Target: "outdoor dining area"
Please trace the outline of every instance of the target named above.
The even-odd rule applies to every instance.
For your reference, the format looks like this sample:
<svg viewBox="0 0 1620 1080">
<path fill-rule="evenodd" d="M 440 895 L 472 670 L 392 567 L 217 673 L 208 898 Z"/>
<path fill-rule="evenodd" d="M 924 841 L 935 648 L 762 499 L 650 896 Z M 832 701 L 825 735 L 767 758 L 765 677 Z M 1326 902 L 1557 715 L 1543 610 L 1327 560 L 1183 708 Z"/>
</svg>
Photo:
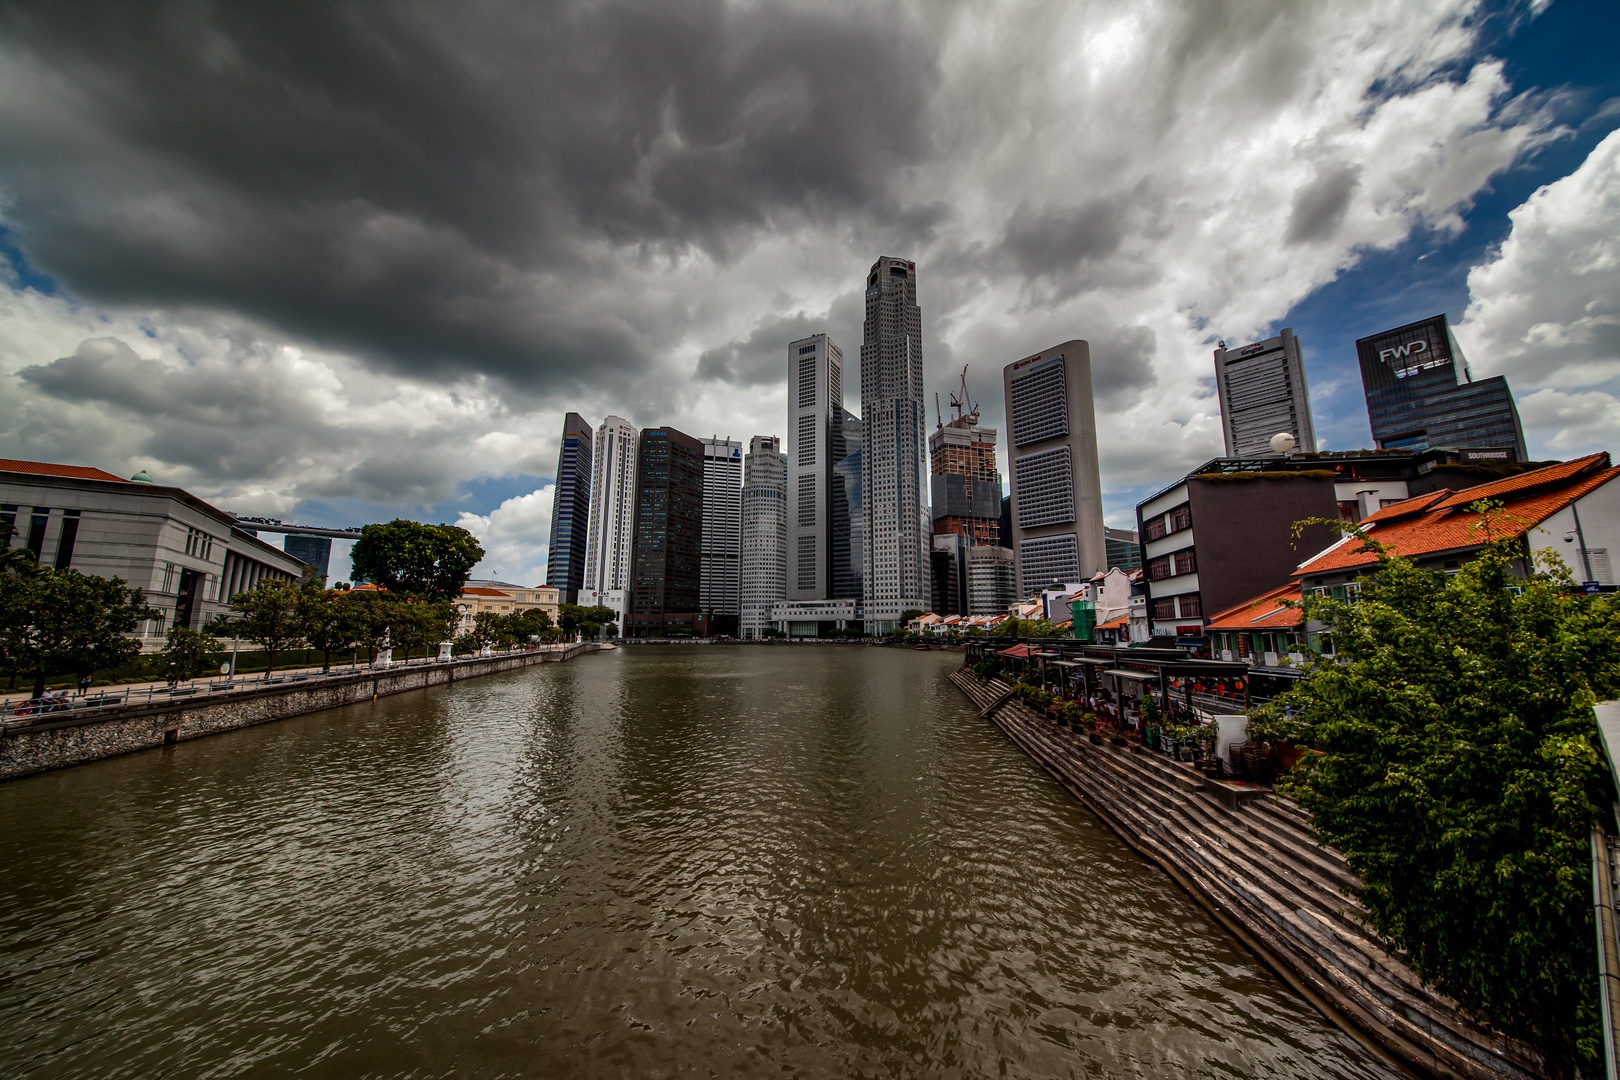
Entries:
<svg viewBox="0 0 1620 1080">
<path fill-rule="evenodd" d="M 1002 639 L 968 642 L 966 664 L 984 677 L 1000 677 L 1031 705 L 1045 710 L 1057 723 L 1087 728 L 1093 741 L 1135 742 L 1218 771 L 1213 752 L 1222 717 L 1237 718 L 1278 692 L 1268 684 L 1262 697 L 1254 696 L 1255 682 L 1248 664 L 1197 658 L 1178 648 L 1112 646 L 1057 639 Z"/>
</svg>

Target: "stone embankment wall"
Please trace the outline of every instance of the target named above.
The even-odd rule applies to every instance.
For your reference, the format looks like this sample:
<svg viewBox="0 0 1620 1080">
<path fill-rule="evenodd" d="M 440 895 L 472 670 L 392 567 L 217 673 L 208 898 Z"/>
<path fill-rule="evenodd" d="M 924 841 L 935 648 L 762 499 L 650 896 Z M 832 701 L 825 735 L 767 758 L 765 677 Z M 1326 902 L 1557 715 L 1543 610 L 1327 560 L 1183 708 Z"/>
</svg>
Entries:
<svg viewBox="0 0 1620 1080">
<path fill-rule="evenodd" d="M 1346 891 L 1360 884 L 1339 853 L 1317 842 L 1305 811 L 1291 801 L 1267 792 L 1252 798 L 1204 779 L 1196 770 L 1155 754 L 1096 744 L 1013 698 L 990 710 L 989 718 L 1136 850 L 1160 866 L 1261 959 L 1323 1013 L 1405 1065 L 1429 1076 L 1524 1080 L 1545 1075 L 1539 1058 L 1530 1050 L 1468 1020 L 1453 1002 L 1424 987 L 1412 971 L 1373 942 L 1362 920 L 1363 909 Z M 999 681 L 980 681 L 964 668 L 950 676 L 982 713 L 1010 689 Z"/>
<path fill-rule="evenodd" d="M 0 736 L 0 777 L 1 781 L 360 702 L 377 697 L 451 683 L 544 662 L 562 661 L 597 647 L 591 643 L 580 643 L 558 651 L 521 652 L 432 664 L 363 671 L 297 683 L 275 685 L 172 702 L 161 700 L 53 722 L 48 713 L 28 728 L 13 729 Z"/>
</svg>

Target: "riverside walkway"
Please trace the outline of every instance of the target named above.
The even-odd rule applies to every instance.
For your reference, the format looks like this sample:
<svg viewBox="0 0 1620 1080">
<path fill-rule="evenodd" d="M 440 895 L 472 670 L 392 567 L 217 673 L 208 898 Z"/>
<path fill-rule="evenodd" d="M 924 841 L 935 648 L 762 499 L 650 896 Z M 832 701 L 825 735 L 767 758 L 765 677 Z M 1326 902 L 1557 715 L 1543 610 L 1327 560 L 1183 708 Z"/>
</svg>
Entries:
<svg viewBox="0 0 1620 1080">
<path fill-rule="evenodd" d="M 267 679 L 240 679 L 199 688 L 155 689 L 108 695 L 103 699 L 79 699 L 79 707 L 11 714 L 0 730 L 0 781 L 156 747 L 431 686 L 445 685 L 538 663 L 559 662 L 602 647 L 593 641 L 440 661 L 433 660 L 302 675 L 273 675 Z"/>
<path fill-rule="evenodd" d="M 965 668 L 949 676 L 975 706 L 1133 848 L 1162 868 L 1273 970 L 1325 1014 L 1403 1063 L 1429 1076 L 1523 1080 L 1546 1075 L 1538 1056 L 1531 1050 L 1473 1022 L 1452 1001 L 1426 987 L 1411 970 L 1373 941 L 1363 921 L 1365 911 L 1349 893 L 1360 884 L 1339 853 L 1317 841 L 1306 812 L 1292 801 L 1265 791 L 1234 799 L 1192 769 L 1156 754 L 1092 744 L 1084 734 L 1059 724 L 1007 694 L 1009 687 L 999 680 L 980 680 Z"/>
</svg>

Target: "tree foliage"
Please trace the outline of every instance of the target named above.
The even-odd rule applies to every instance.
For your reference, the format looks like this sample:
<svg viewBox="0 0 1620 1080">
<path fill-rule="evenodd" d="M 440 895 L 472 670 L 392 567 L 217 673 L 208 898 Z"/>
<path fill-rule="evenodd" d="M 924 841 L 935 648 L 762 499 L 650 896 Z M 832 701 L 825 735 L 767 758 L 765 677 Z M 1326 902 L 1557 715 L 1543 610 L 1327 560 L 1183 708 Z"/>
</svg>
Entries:
<svg viewBox="0 0 1620 1080">
<path fill-rule="evenodd" d="M 1324 840 L 1336 846 L 1365 883 L 1359 894 L 1378 935 L 1424 979 L 1497 1029 L 1536 1045 L 1559 1074 L 1594 1058 L 1600 1042 L 1590 875 L 1589 834 L 1613 796 L 1590 706 L 1620 693 L 1620 612 L 1613 597 L 1587 597 L 1573 592 L 1566 573 L 1521 579 L 1511 571 L 1523 558 L 1516 541 L 1494 543 L 1452 577 L 1427 570 L 1386 552 L 1355 604 L 1308 597 L 1306 616 L 1331 628 L 1338 653 L 1333 660 L 1317 660 L 1300 686 L 1256 718 L 1258 727 L 1291 734 L 1325 751 L 1287 781 Z"/>
<path fill-rule="evenodd" d="M 323 657 L 323 672 L 329 671 L 331 654 L 348 648 L 355 642 L 355 636 L 337 600 L 341 593 L 324 588 L 323 578 L 312 574 L 308 576 L 300 586 L 296 609 L 296 616 L 299 632 L 310 648 L 320 651 Z"/>
<path fill-rule="evenodd" d="M 387 645 L 389 638 L 392 601 L 388 594 L 373 590 L 351 590 L 339 592 L 332 601 L 344 633 L 352 644 L 366 650 L 368 663 L 374 662 L 379 651 Z"/>
<path fill-rule="evenodd" d="M 352 574 L 356 582 L 370 582 L 390 591 L 417 594 L 433 600 L 453 599 L 460 594 L 473 566 L 483 558 L 484 552 L 476 539 L 465 529 L 448 525 L 430 525 L 399 519 L 388 523 L 366 525 L 351 550 Z"/>
<path fill-rule="evenodd" d="M 209 668 L 210 655 L 217 651 L 217 643 L 209 635 L 178 626 L 169 628 L 163 655 L 172 681 L 189 681 Z"/>
<path fill-rule="evenodd" d="M 298 615 L 300 590 L 298 585 L 282 579 L 265 578 L 260 580 L 254 589 L 237 594 L 231 601 L 233 631 L 241 637 L 260 646 L 266 654 L 266 673 L 274 670 L 276 655 L 283 650 L 296 647 L 304 641 Z"/>
<path fill-rule="evenodd" d="M 120 665 L 140 653 L 140 642 L 129 636 L 141 621 L 161 614 L 147 605 L 142 590 L 128 587 L 122 579 L 85 575 L 71 569 L 41 569 L 29 564 L 0 569 L 0 661 L 8 670 L 34 676 L 33 697 L 44 693 L 47 675 L 54 671 L 69 671 L 83 676 Z"/>
<path fill-rule="evenodd" d="M 607 626 L 611 635 L 616 633 L 615 615 L 612 609 L 602 606 L 585 607 L 571 604 L 561 604 L 559 608 L 558 625 L 565 635 L 571 637 L 577 633 L 588 639 L 596 637 L 600 627 Z M 547 626 L 540 629 L 549 628 L 549 617 L 547 617 Z M 539 614 L 545 614 L 534 609 Z"/>
</svg>

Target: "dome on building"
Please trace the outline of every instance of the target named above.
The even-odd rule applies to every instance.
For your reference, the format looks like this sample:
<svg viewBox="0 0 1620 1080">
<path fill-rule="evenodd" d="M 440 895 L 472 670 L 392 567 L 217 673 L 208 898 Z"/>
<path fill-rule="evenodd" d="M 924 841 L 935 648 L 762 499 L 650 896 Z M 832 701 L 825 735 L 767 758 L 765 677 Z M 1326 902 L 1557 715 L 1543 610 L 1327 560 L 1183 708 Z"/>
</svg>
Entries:
<svg viewBox="0 0 1620 1080">
<path fill-rule="evenodd" d="M 151 484 L 155 482 L 146 470 L 142 469 L 135 474 L 130 478 L 130 482 Z"/>
</svg>

